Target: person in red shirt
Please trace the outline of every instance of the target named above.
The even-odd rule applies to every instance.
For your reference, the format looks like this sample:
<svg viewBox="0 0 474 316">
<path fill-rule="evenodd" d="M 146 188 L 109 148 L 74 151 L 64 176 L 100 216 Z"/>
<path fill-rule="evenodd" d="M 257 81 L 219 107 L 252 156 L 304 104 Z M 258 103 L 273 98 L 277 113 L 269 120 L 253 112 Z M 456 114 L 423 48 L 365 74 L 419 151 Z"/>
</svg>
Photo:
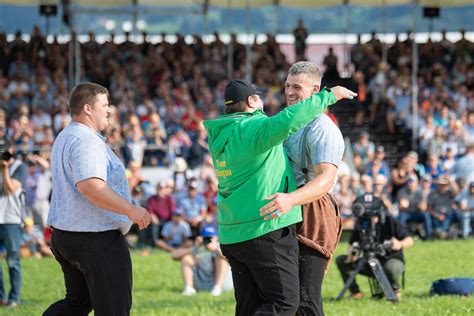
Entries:
<svg viewBox="0 0 474 316">
<path fill-rule="evenodd" d="M 175 202 L 171 194 L 170 189 L 166 182 L 164 181 L 158 183 L 156 194 L 152 196 L 147 200 L 146 207 L 151 216 L 150 229 L 153 245 L 156 245 L 159 236 L 162 228 L 165 223 L 171 220 L 173 211 L 175 210 L 176 206 Z"/>
</svg>

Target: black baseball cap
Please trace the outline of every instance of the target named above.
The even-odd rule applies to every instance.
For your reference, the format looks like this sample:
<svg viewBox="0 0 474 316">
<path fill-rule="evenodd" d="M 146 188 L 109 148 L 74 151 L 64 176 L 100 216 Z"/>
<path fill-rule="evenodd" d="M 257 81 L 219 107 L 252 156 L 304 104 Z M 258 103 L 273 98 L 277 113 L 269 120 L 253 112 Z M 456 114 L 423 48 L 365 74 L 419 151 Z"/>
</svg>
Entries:
<svg viewBox="0 0 474 316">
<path fill-rule="evenodd" d="M 239 102 L 246 101 L 249 96 L 256 94 L 260 95 L 261 94 L 256 87 L 252 84 L 244 80 L 238 79 L 232 79 L 227 85 L 225 89 L 225 105 L 228 106 Z"/>
</svg>

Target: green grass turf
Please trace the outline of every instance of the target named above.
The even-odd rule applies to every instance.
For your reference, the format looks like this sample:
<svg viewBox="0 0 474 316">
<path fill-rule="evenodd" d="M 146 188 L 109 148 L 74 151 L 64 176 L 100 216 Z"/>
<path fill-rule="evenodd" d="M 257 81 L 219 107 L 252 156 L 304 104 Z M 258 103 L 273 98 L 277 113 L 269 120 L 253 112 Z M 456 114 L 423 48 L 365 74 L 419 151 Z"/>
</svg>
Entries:
<svg viewBox="0 0 474 316">
<path fill-rule="evenodd" d="M 405 251 L 407 265 L 406 286 L 403 292 L 403 298 L 401 304 L 393 304 L 387 301 L 375 301 L 368 297 L 356 302 L 345 297 L 341 302 L 333 302 L 343 285 L 333 261 L 323 286 L 323 298 L 326 315 L 431 315 L 474 315 L 474 297 L 464 298 L 455 296 L 429 297 L 429 290 L 432 282 L 440 278 L 457 277 L 474 277 L 474 239 L 469 240 L 416 242 L 414 247 Z M 132 251 L 133 268 L 134 278 L 132 315 L 233 315 L 234 301 L 232 292 L 228 292 L 217 298 L 212 297 L 209 293 L 200 293 L 193 297 L 184 297 L 180 295 L 183 286 L 181 280 L 179 263 L 171 261 L 168 254 L 153 249 L 148 257 L 141 257 L 137 251 Z M 23 267 L 23 282 L 22 305 L 14 309 L 0 308 L 0 315 L 40 315 L 53 302 L 63 297 L 64 293 L 63 277 L 59 266 L 53 258 L 38 259 L 27 258 L 22 261 Z M 358 282 L 364 292 L 370 293 L 366 277 L 358 276 Z M 342 243 L 336 253 L 341 254 L 346 252 L 347 243 Z M 2 260 L 3 275 L 8 279 L 5 260 Z"/>
</svg>

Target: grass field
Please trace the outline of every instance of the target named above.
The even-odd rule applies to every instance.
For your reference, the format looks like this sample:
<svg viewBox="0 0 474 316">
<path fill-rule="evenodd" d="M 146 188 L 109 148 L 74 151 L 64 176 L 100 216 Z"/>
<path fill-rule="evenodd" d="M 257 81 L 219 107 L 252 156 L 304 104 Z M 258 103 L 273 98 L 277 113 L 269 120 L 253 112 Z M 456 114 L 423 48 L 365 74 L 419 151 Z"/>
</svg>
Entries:
<svg viewBox="0 0 474 316">
<path fill-rule="evenodd" d="M 424 242 L 417 242 L 414 247 L 405 251 L 407 264 L 406 283 L 401 304 L 395 304 L 385 301 L 377 301 L 367 298 L 360 301 L 353 301 L 347 298 L 339 302 L 332 301 L 343 287 L 336 266 L 332 265 L 325 279 L 323 296 L 326 315 L 431 315 L 474 315 L 474 297 L 464 298 L 455 296 L 429 297 L 429 290 L 432 282 L 440 278 L 457 277 L 474 277 L 474 239 L 468 240 Z M 133 308 L 131 314 L 140 316 L 157 315 L 233 315 L 234 301 L 232 292 L 225 293 L 216 299 L 207 293 L 200 293 L 193 297 L 181 297 L 182 284 L 178 263 L 171 261 L 168 254 L 158 251 L 152 251 L 149 257 L 141 257 L 133 250 L 132 255 L 134 267 Z M 0 315 L 40 315 L 49 304 L 63 297 L 64 289 L 62 274 L 58 265 L 53 258 L 40 259 L 28 258 L 23 260 L 23 282 L 22 305 L 14 309 L 0 308 Z M 358 282 L 364 292 L 370 293 L 366 277 L 358 276 Z M 339 245 L 338 254 L 346 252 L 347 244 Z M 0 263 L 7 278 L 5 259 Z"/>
</svg>

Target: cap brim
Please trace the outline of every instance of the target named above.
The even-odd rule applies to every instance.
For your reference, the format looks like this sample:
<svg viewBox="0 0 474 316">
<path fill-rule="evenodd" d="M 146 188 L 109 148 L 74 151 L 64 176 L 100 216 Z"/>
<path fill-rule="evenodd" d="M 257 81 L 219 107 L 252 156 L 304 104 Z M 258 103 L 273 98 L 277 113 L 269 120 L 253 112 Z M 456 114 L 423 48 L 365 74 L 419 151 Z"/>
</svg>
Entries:
<svg viewBox="0 0 474 316">
<path fill-rule="evenodd" d="M 259 87 L 255 86 L 256 94 L 259 95 L 265 95 L 267 94 L 269 89 L 265 87 Z"/>
</svg>

